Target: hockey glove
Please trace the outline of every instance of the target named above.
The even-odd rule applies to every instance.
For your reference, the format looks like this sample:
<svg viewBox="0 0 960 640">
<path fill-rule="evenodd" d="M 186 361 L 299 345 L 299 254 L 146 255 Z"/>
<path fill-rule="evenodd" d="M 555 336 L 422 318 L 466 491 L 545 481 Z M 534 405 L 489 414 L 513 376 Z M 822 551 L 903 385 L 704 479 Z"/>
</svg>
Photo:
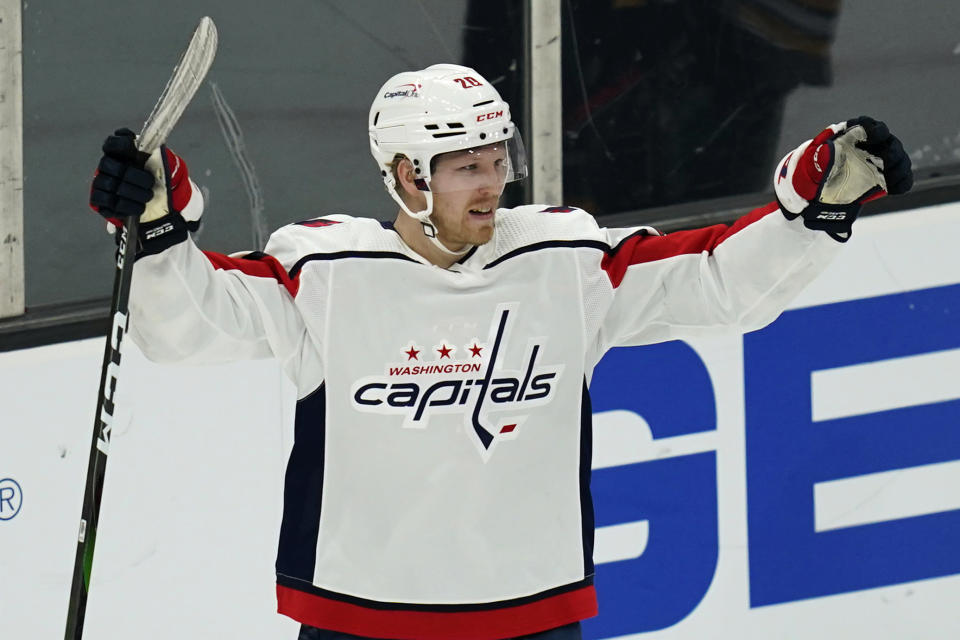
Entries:
<svg viewBox="0 0 960 640">
<path fill-rule="evenodd" d="M 887 194 L 900 194 L 909 191 L 913 182 L 911 162 L 900 141 L 890 133 L 885 123 L 864 116 L 843 123 L 831 125 L 812 140 L 803 144 L 784 158 L 775 177 L 775 192 L 782 212 L 790 221 L 801 215 L 806 228 L 825 231 L 836 240 L 844 243 L 851 237 L 852 225 L 864 203 Z"/>
<path fill-rule="evenodd" d="M 188 232 L 198 229 L 203 206 L 199 190 L 189 178 L 187 168 L 182 159 L 163 145 L 149 156 L 136 149 L 134 133 L 128 129 L 119 129 L 104 142 L 102 157 L 93 181 L 90 199 L 90 206 L 108 220 L 108 229 L 123 225 L 123 218 L 133 215 L 140 215 L 139 240 L 139 255 L 155 253 L 186 239 Z"/>
</svg>

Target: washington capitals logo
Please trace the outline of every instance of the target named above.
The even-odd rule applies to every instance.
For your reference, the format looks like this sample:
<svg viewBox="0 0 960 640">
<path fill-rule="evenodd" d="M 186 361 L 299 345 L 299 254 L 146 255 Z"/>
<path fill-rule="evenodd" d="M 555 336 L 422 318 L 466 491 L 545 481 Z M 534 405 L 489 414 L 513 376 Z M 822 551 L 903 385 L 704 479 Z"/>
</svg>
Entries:
<svg viewBox="0 0 960 640">
<path fill-rule="evenodd" d="M 383 98 L 412 97 L 419 97 L 418 90 L 421 86 L 420 84 L 409 83 L 395 87 L 392 89 L 387 91 L 383 94 Z"/>
<path fill-rule="evenodd" d="M 497 308 L 487 341 L 473 339 L 463 347 L 463 358 L 456 358 L 457 346 L 445 341 L 431 349 L 411 343 L 398 350 L 406 360 L 386 367 L 385 375 L 366 377 L 352 384 L 350 393 L 354 408 L 364 412 L 404 416 L 403 428 L 427 428 L 431 416 L 438 414 L 462 414 L 466 431 L 486 459 L 497 441 L 516 438 L 526 418 L 527 410 L 550 402 L 555 395 L 556 386 L 563 369 L 562 365 L 544 366 L 539 363 L 544 338 L 529 339 L 518 369 L 507 369 L 505 365 L 513 310 L 511 305 L 502 305 Z M 435 357 L 425 362 L 429 353 Z"/>
</svg>

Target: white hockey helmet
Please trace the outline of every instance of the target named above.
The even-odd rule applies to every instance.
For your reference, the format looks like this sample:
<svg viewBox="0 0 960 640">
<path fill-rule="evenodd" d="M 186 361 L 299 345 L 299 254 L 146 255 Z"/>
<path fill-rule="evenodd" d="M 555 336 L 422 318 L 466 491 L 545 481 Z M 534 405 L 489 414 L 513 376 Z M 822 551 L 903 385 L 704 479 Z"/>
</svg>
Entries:
<svg viewBox="0 0 960 640">
<path fill-rule="evenodd" d="M 495 144 L 503 145 L 506 152 L 506 170 L 503 176 L 503 184 L 526 177 L 527 171 L 525 153 L 520 135 L 511 119 L 509 106 L 501 97 L 495 88 L 473 69 L 454 64 L 438 64 L 419 71 L 405 72 L 393 76 L 382 86 L 372 104 L 369 115 L 370 148 L 388 191 L 404 212 L 420 221 L 426 234 L 435 240 L 436 231 L 429 219 L 433 206 L 433 195 L 431 187 L 431 160 L 439 154 Z M 392 165 L 398 155 L 405 156 L 412 163 L 418 179 L 417 184 L 426 197 L 427 207 L 422 211 L 412 212 L 397 190 Z"/>
</svg>

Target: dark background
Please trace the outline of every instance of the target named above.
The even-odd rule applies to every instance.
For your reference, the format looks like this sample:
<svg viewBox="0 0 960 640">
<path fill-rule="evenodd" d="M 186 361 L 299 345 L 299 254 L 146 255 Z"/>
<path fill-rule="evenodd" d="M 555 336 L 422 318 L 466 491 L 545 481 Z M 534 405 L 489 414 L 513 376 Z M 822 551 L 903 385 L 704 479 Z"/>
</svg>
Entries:
<svg viewBox="0 0 960 640">
<path fill-rule="evenodd" d="M 200 245 L 223 252 L 257 248 L 258 230 L 335 211 L 392 220 L 397 210 L 385 193 L 368 148 L 365 118 L 375 91 L 392 73 L 448 60 L 474 65 L 507 96 L 521 95 L 523 8 L 519 1 L 472 3 L 462 0 L 295 0 L 269 5 L 249 0 L 150 3 L 35 1 L 25 2 L 23 16 L 26 306 L 104 298 L 111 292 L 113 244 L 100 221 L 85 205 L 102 138 L 119 125 L 138 129 L 153 105 L 200 15 L 211 15 L 220 29 L 220 49 L 207 80 L 216 84 L 242 128 L 247 156 L 255 171 L 262 201 L 252 201 L 218 125 L 209 85 L 202 87 L 168 142 L 185 159 L 208 199 Z M 587 206 L 600 220 L 617 213 L 690 202 L 765 190 L 777 159 L 828 124 L 866 113 L 887 121 L 902 139 L 918 168 L 960 163 L 960 88 L 960 5 L 952 0 L 907 4 L 891 0 L 849 0 L 817 15 L 796 14 L 794 3 L 769 0 L 564 2 L 565 179 L 567 202 Z M 742 10 L 768 15 L 788 37 L 829 33 L 824 56 L 796 55 L 749 30 L 742 21 Z M 593 122 L 583 125 L 583 98 L 608 108 L 591 110 Z M 758 192 L 757 205 L 769 197 Z"/>
</svg>

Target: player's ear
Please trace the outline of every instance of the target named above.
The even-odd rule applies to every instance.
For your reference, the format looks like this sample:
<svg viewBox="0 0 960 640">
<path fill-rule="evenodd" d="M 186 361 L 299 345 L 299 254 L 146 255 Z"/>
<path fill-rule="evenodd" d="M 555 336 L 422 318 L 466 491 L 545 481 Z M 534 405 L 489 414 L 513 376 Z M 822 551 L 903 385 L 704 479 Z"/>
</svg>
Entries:
<svg viewBox="0 0 960 640">
<path fill-rule="evenodd" d="M 403 158 L 398 163 L 396 167 L 396 181 L 401 195 L 406 195 L 413 196 L 419 193 L 419 189 L 415 183 L 416 175 L 412 162 L 408 158 Z"/>
</svg>

